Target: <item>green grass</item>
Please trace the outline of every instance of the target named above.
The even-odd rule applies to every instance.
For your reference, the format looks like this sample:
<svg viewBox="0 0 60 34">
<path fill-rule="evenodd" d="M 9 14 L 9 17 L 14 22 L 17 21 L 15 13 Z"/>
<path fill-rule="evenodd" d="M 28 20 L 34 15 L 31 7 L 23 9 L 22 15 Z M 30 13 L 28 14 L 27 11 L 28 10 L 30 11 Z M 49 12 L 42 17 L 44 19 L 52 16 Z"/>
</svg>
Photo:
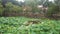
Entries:
<svg viewBox="0 0 60 34">
<path fill-rule="evenodd" d="M 60 34 L 60 20 L 55 20 L 43 19 L 38 19 L 42 22 L 38 24 L 32 24 L 28 26 L 23 25 L 23 23 L 29 20 L 35 20 L 35 18 L 31 18 L 21 17 L 0 17 L 0 34 Z"/>
</svg>

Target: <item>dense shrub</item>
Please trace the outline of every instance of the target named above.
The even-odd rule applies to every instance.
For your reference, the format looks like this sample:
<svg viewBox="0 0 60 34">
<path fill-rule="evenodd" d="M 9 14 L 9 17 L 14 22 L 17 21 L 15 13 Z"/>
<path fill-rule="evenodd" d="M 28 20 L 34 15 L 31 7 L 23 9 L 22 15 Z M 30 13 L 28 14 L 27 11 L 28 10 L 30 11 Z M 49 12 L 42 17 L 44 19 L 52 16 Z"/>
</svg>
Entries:
<svg viewBox="0 0 60 34">
<path fill-rule="evenodd" d="M 56 20 L 58 21 L 54 20 L 44 19 L 38 19 L 42 22 L 38 24 L 31 24 L 27 26 L 23 25 L 25 24 L 22 24 L 29 20 L 36 20 L 33 18 L 34 19 L 22 17 L 1 17 L 0 20 L 0 34 L 60 34 L 60 20 Z"/>
<path fill-rule="evenodd" d="M 52 17 L 53 14 L 57 14 L 59 11 L 59 6 L 53 5 L 47 9 L 49 10 L 47 11 L 46 16 L 51 17 Z"/>
</svg>

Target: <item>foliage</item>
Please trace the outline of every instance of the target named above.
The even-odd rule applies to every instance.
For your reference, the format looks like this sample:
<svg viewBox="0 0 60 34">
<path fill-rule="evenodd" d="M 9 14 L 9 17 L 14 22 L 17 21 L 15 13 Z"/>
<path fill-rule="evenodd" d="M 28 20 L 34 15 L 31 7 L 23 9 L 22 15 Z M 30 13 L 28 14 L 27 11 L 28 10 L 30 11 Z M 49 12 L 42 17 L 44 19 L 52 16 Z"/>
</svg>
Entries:
<svg viewBox="0 0 60 34">
<path fill-rule="evenodd" d="M 6 12 L 6 14 L 9 14 L 9 13 L 12 14 L 13 13 L 15 15 L 15 13 L 18 13 L 16 14 L 17 15 L 17 14 L 21 14 L 21 11 L 24 14 L 23 10 L 26 10 L 26 13 L 27 13 L 31 11 L 33 13 L 35 14 L 35 13 L 38 13 L 38 12 L 40 13 L 43 14 L 44 9 L 41 9 L 45 7 L 45 8 L 48 7 L 48 10 L 47 13 L 44 13 L 44 14 L 46 14 L 46 16 L 51 16 L 52 14 L 59 12 L 60 10 L 59 9 L 60 9 L 59 5 L 60 6 L 60 0 L 54 0 L 54 2 L 49 2 L 49 0 L 25 0 L 25 2 L 19 2 L 14 0 L 2 0 L 2 1 L 0 0 L 0 2 L 1 4 L 0 4 L 0 15 L 2 15 L 3 12 L 3 15 L 4 15 L 4 13 Z M 41 8 L 40 6 L 39 8 L 37 7 L 38 5 L 43 5 L 44 7 Z M 30 7 L 30 8 L 27 8 L 27 7 Z M 20 5 L 22 5 L 20 6 Z M 24 8 L 26 8 L 24 9 Z M 27 11 L 29 11 L 27 12 Z M 5 7 L 4 6 L 5 6 Z M 4 8 L 3 7 L 4 7 Z M 46 12 L 46 11 L 45 12 Z"/>
<path fill-rule="evenodd" d="M 0 2 L 0 16 L 2 16 L 4 9 L 2 5 L 1 4 Z"/>
<path fill-rule="evenodd" d="M 35 19 L 23 17 L 1 17 L 0 20 L 0 33 L 5 34 L 60 34 L 60 20 L 56 20 L 58 21 L 54 20 L 44 19 L 38 19 L 42 22 L 38 24 L 31 24 L 27 26 L 26 26 L 22 23 L 26 23 L 24 22 L 30 20 L 35 20 Z"/>
<path fill-rule="evenodd" d="M 14 12 L 21 12 L 22 10 L 23 9 L 19 6 L 15 5 L 10 2 L 9 1 L 6 5 L 6 11 L 11 12 L 11 13 Z"/>
<path fill-rule="evenodd" d="M 47 11 L 46 15 L 51 17 L 53 14 L 57 14 L 59 11 L 59 7 L 60 6 L 52 5 L 48 8 L 48 13 Z"/>
</svg>

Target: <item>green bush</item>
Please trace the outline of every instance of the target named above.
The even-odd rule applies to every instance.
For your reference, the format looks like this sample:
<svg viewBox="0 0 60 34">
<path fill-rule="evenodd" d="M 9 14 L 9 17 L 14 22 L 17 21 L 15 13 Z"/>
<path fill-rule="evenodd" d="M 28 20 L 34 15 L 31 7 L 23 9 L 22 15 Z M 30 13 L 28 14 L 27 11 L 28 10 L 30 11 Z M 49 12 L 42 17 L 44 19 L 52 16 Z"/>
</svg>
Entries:
<svg viewBox="0 0 60 34">
<path fill-rule="evenodd" d="M 38 19 L 42 22 L 41 23 L 37 24 L 31 24 L 27 26 L 23 25 L 25 24 L 22 24 L 29 20 L 34 20 L 34 19 L 22 17 L 1 17 L 0 20 L 0 33 L 5 34 L 60 34 L 60 20 L 56 20 L 58 21 L 54 20 L 44 19 Z"/>
<path fill-rule="evenodd" d="M 11 13 L 15 12 L 19 12 L 18 13 L 22 11 L 22 7 L 21 7 L 17 5 L 15 5 L 10 2 L 6 3 L 6 8 L 5 8 L 7 12 L 11 12 Z"/>
<path fill-rule="evenodd" d="M 50 7 L 49 7 L 47 12 L 46 15 L 50 17 L 54 14 L 57 14 L 59 11 L 59 6 L 53 5 Z"/>
</svg>

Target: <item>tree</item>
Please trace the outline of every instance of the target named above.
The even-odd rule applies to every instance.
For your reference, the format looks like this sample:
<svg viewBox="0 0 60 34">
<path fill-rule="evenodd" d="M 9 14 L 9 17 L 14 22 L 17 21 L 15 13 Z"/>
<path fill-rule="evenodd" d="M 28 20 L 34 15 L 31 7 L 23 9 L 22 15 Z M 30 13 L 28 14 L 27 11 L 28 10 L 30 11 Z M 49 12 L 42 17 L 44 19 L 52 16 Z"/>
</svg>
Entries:
<svg viewBox="0 0 60 34">
<path fill-rule="evenodd" d="M 55 2 L 50 4 L 49 9 L 48 7 L 48 12 L 45 14 L 49 17 L 54 17 L 53 14 L 55 14 L 59 13 L 60 12 L 59 9 L 59 4 L 58 3 L 60 2 L 55 0 Z M 56 15 L 56 16 L 57 16 L 58 15 Z"/>
<path fill-rule="evenodd" d="M 29 6 L 32 7 L 32 12 L 37 12 L 38 8 L 37 10 L 37 7 L 39 0 L 25 0 L 25 6 Z"/>
<path fill-rule="evenodd" d="M 15 5 L 10 2 L 6 3 L 6 8 L 5 6 L 4 14 L 8 16 L 8 13 L 10 16 L 10 14 L 17 13 L 17 14 L 21 12 L 22 12 L 22 7 L 21 7 L 17 5 Z M 11 16 L 12 16 L 13 15 L 11 15 Z"/>
<path fill-rule="evenodd" d="M 0 16 L 2 16 L 4 9 L 1 3 L 1 0 L 0 1 Z"/>
</svg>

